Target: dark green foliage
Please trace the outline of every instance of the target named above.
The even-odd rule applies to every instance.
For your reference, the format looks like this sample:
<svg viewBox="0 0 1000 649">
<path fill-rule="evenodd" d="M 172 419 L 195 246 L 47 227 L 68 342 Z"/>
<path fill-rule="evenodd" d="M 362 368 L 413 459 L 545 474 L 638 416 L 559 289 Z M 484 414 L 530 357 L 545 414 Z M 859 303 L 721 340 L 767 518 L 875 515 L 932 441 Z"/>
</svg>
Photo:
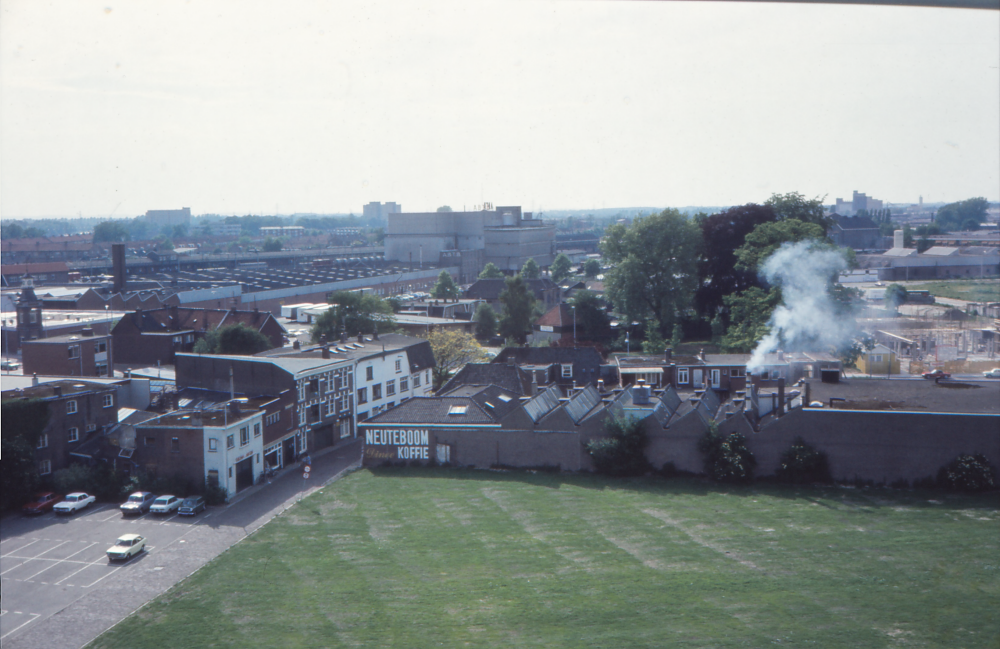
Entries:
<svg viewBox="0 0 1000 649">
<path fill-rule="evenodd" d="M 37 487 L 39 479 L 33 453 L 39 437 L 49 423 L 49 404 L 40 400 L 14 399 L 2 402 L 2 436 L 0 436 L 0 511 L 22 506 Z"/>
<path fill-rule="evenodd" d="M 734 251 L 736 261 L 735 270 L 756 274 L 764 262 L 785 243 L 811 240 L 828 244 L 823 226 L 794 219 L 788 219 L 777 222 L 764 223 L 755 227 L 753 231 L 746 236 L 744 244 Z"/>
<path fill-rule="evenodd" d="M 796 437 L 788 450 L 781 455 L 779 466 L 775 473 L 778 481 L 796 484 L 828 483 L 832 482 L 826 454 L 816 449 L 804 441 L 802 437 Z"/>
<path fill-rule="evenodd" d="M 666 348 L 667 344 L 660 331 L 660 323 L 656 320 L 651 318 L 646 321 L 644 329 L 645 337 L 642 343 L 642 350 L 644 354 L 655 355 L 662 354 Z"/>
<path fill-rule="evenodd" d="M 47 236 L 47 232 L 43 229 L 33 226 L 23 226 L 17 223 L 0 224 L 0 238 L 5 240 L 9 239 L 32 238 L 43 237 Z"/>
<path fill-rule="evenodd" d="M 599 261 L 595 259 L 590 259 L 585 262 L 583 267 L 586 277 L 590 278 L 594 278 L 601 273 L 601 266 Z"/>
<path fill-rule="evenodd" d="M 614 476 L 632 476 L 644 474 L 649 468 L 644 452 L 648 439 L 642 420 L 630 416 L 623 418 L 614 417 L 606 421 L 605 427 L 608 437 L 593 440 L 587 444 L 587 449 L 594 463 L 597 472 Z"/>
<path fill-rule="evenodd" d="M 795 219 L 807 223 L 811 223 L 819 225 L 824 229 L 824 235 L 833 222 L 832 217 L 825 216 L 825 211 L 822 204 L 823 198 L 819 197 L 807 200 L 803 194 L 796 192 L 792 192 L 785 194 L 773 194 L 764 204 L 772 208 L 779 220 Z"/>
<path fill-rule="evenodd" d="M 501 278 L 504 276 L 501 270 L 493 263 L 488 262 L 478 276 L 479 279 Z"/>
<path fill-rule="evenodd" d="M 703 457 L 704 473 L 717 482 L 740 483 L 752 480 L 756 461 L 752 454 L 746 446 L 746 439 L 742 434 L 734 432 L 725 437 L 719 434 L 717 425 L 713 422 L 708 430 L 698 442 L 698 448 Z"/>
<path fill-rule="evenodd" d="M 537 306 L 535 296 L 527 287 L 521 275 L 519 274 L 505 279 L 505 289 L 500 293 L 499 299 L 505 308 L 500 323 L 499 334 L 505 338 L 513 339 L 519 344 L 524 344 L 531 329 L 531 324 L 536 315 Z"/>
<path fill-rule="evenodd" d="M 264 252 L 276 252 L 281 251 L 283 247 L 283 241 L 279 238 L 267 237 L 263 243 L 262 248 Z"/>
<path fill-rule="evenodd" d="M 551 278 L 554 282 L 559 282 L 571 275 L 572 263 L 568 256 L 563 253 L 559 253 L 555 258 L 550 268 Z"/>
<path fill-rule="evenodd" d="M 908 292 L 906 288 L 901 285 L 895 283 L 886 288 L 884 299 L 885 306 L 895 311 L 898 310 L 899 306 L 907 302 L 908 298 Z"/>
<path fill-rule="evenodd" d="M 228 494 L 224 488 L 217 484 L 210 484 L 206 482 L 202 494 L 205 498 L 206 504 L 212 506 L 222 505 L 228 501 Z"/>
<path fill-rule="evenodd" d="M 446 205 L 445 205 L 438 207 L 436 211 L 439 213 L 445 213 L 452 212 L 453 210 L 450 206 Z"/>
<path fill-rule="evenodd" d="M 121 221 L 105 221 L 95 225 L 93 233 L 93 242 L 125 242 L 130 240 L 130 233 L 128 227 Z"/>
<path fill-rule="evenodd" d="M 388 302 L 374 295 L 351 291 L 337 291 L 330 296 L 331 308 L 317 318 L 311 332 L 313 342 L 319 342 L 321 336 L 326 335 L 329 340 L 338 340 L 341 332 L 346 332 L 350 337 L 359 333 L 368 334 L 376 332 L 387 333 L 396 329 L 392 306 Z"/>
<path fill-rule="evenodd" d="M 725 296 L 724 300 L 730 314 L 730 325 L 722 339 L 722 347 L 728 353 L 749 353 L 769 331 L 768 323 L 774 310 L 781 301 L 781 288 L 775 287 L 767 291 L 755 286 L 748 289 L 742 293 Z"/>
<path fill-rule="evenodd" d="M 475 334 L 477 338 L 485 340 L 492 338 L 497 334 L 498 328 L 498 320 L 495 312 L 491 306 L 487 303 L 482 303 L 477 308 L 474 317 L 476 324 Z"/>
<path fill-rule="evenodd" d="M 99 501 L 117 502 L 136 489 L 127 490 L 135 485 L 131 481 L 127 480 L 123 474 L 116 474 L 109 465 L 103 464 L 88 466 L 81 464 L 73 464 L 68 467 L 55 472 L 53 476 L 53 486 L 58 493 L 68 493 L 76 491 L 82 491 L 96 496 Z"/>
<path fill-rule="evenodd" d="M 936 224 L 945 231 L 958 230 L 977 230 L 980 224 L 986 220 L 988 202 L 985 198 L 979 197 L 945 205 L 939 208 L 935 218 Z"/>
<path fill-rule="evenodd" d="M 536 279 L 540 278 L 541 274 L 540 268 L 533 258 L 529 258 L 522 267 L 520 274 L 526 279 Z"/>
<path fill-rule="evenodd" d="M 980 492 L 997 488 L 997 473 L 995 469 L 983 454 L 977 453 L 970 455 L 961 455 L 940 469 L 937 480 L 939 486 L 952 490 L 968 492 Z"/>
<path fill-rule="evenodd" d="M 578 340 L 600 341 L 606 341 L 611 335 L 610 321 L 605 310 L 603 301 L 593 292 L 582 290 L 576 293 L 568 303 L 575 308 Z"/>
<path fill-rule="evenodd" d="M 442 270 L 439 275 L 436 283 L 432 291 L 432 297 L 440 299 L 453 299 L 459 297 L 460 292 L 458 287 L 455 283 L 453 278 L 447 270 Z"/>
<path fill-rule="evenodd" d="M 258 331 L 240 323 L 236 323 L 208 333 L 205 337 L 197 342 L 194 348 L 194 353 L 205 354 L 220 354 L 251 355 L 271 349 L 272 345 L 269 339 Z"/>
</svg>

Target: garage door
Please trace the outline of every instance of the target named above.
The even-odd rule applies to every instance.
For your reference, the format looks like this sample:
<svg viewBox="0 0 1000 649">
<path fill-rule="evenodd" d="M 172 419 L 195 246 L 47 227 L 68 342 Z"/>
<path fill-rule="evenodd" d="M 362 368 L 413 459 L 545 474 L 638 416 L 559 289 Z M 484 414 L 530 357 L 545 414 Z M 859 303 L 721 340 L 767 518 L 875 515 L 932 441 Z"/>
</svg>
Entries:
<svg viewBox="0 0 1000 649">
<path fill-rule="evenodd" d="M 240 491 L 253 485 L 253 458 L 252 456 L 236 464 L 236 490 Z"/>
</svg>

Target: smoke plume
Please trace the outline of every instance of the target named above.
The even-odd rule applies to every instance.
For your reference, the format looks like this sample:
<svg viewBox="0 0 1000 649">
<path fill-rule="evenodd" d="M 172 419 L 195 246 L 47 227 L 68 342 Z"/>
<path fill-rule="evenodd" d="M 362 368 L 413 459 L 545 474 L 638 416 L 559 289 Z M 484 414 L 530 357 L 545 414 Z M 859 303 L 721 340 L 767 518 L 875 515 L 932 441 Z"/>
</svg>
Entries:
<svg viewBox="0 0 1000 649">
<path fill-rule="evenodd" d="M 785 243 L 763 263 L 761 274 L 770 284 L 780 286 L 782 291 L 782 303 L 774 311 L 769 322 L 770 331 L 755 348 L 747 365 L 748 371 L 755 372 L 765 364 L 766 355 L 778 351 L 825 351 L 831 347 L 838 347 L 853 338 L 857 327 L 854 319 L 838 312 L 837 304 L 828 294 L 828 283 L 833 275 L 846 268 L 846 260 L 836 249 L 816 246 L 815 242 Z"/>
</svg>

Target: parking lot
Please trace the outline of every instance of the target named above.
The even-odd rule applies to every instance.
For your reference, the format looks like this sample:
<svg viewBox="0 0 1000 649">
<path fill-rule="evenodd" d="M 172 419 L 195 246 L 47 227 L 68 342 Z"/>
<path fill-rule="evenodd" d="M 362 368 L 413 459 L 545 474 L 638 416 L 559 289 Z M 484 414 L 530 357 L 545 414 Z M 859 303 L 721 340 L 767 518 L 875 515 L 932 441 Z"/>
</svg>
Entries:
<svg viewBox="0 0 1000 649">
<path fill-rule="evenodd" d="M 172 546 L 186 543 L 184 536 L 199 526 L 208 524 L 214 512 L 209 511 L 194 517 L 144 515 L 125 519 L 115 505 L 103 504 L 70 516 L 58 516 L 50 512 L 34 518 L 11 518 L 4 521 L 4 537 L 0 542 L 0 575 L 3 587 L 3 604 L 0 608 L 0 641 L 29 626 L 33 621 L 54 614 L 102 583 L 120 578 L 119 572 L 142 573 L 155 568 L 155 554 L 163 554 Z M 136 532 L 147 539 L 146 552 L 126 562 L 109 563 L 105 553 L 119 535 Z"/>
<path fill-rule="evenodd" d="M 360 444 L 356 442 L 314 455 L 310 480 L 304 480 L 297 466 L 268 484 L 246 490 L 234 504 L 211 508 L 193 517 L 147 514 L 124 518 L 115 504 L 98 504 L 71 516 L 57 516 L 51 512 L 29 518 L 16 513 L 4 516 L 0 530 L 0 642 L 5 649 L 66 648 L 81 647 L 149 601 L 158 596 L 301 498 L 360 461 Z M 120 535 L 138 533 L 147 539 L 147 551 L 125 562 L 109 563 L 105 553 Z"/>
</svg>

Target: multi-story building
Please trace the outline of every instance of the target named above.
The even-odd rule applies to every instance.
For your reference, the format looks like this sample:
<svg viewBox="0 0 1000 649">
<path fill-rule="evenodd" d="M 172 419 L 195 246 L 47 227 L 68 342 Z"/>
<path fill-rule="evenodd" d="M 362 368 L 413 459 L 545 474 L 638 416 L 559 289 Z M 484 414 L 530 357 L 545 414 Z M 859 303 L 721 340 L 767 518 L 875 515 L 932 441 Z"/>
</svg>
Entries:
<svg viewBox="0 0 1000 649">
<path fill-rule="evenodd" d="M 37 442 L 34 456 L 39 474 L 44 476 L 70 465 L 72 452 L 90 438 L 101 434 L 109 427 L 118 423 L 118 386 L 107 383 L 94 383 L 78 380 L 60 380 L 2 392 L 3 401 L 14 399 L 37 399 L 48 403 L 49 421 Z"/>
<path fill-rule="evenodd" d="M 401 206 L 394 202 L 381 203 L 379 202 L 371 202 L 363 206 L 363 215 L 365 219 L 384 220 L 391 214 L 396 214 L 401 212 Z"/>
<path fill-rule="evenodd" d="M 189 207 L 171 210 L 148 210 L 145 214 L 145 219 L 152 224 L 158 227 L 171 226 L 190 226 L 191 218 L 191 211 Z"/>
<path fill-rule="evenodd" d="M 304 236 L 306 229 L 302 226 L 264 226 L 260 228 L 260 235 L 264 237 L 283 237 L 296 238 Z"/>
<path fill-rule="evenodd" d="M 113 350 L 112 337 L 108 335 L 96 335 L 91 327 L 86 327 L 78 334 L 67 335 L 24 341 L 21 347 L 24 373 L 54 376 L 85 376 L 104 377 L 113 375 Z"/>
</svg>

